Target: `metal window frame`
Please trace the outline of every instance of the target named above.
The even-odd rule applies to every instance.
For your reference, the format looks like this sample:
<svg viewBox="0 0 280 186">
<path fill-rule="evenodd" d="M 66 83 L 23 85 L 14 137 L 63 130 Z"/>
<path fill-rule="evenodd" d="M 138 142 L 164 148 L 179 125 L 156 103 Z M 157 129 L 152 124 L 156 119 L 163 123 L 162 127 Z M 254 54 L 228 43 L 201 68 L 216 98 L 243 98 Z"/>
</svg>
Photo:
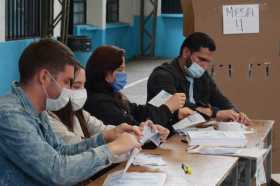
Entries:
<svg viewBox="0 0 280 186">
<path fill-rule="evenodd" d="M 106 23 L 116 23 L 120 22 L 119 18 L 119 14 L 120 8 L 119 0 L 107 0 L 106 5 Z M 117 6 L 117 8 L 115 12 L 113 12 L 109 11 L 109 7 L 112 3 L 113 4 Z"/>
<path fill-rule="evenodd" d="M 5 20 L 6 18 L 5 25 L 6 23 L 5 32 L 5 40 L 15 40 L 32 38 L 37 37 L 41 37 L 44 33 L 51 20 L 53 17 L 53 0 L 47 0 L 49 1 L 43 0 L 6 0 L 5 3 Z"/>
<path fill-rule="evenodd" d="M 73 22 L 73 26 L 76 25 L 82 24 L 86 24 L 87 22 L 87 0 L 73 0 L 73 6 L 71 12 L 72 10 L 73 16 L 72 20 Z M 75 3 L 82 4 L 83 6 L 83 11 L 75 12 L 74 9 Z M 77 15 L 79 15 L 79 17 L 82 13 L 83 18 L 83 22 L 75 23 L 74 22 L 74 17 Z"/>
<path fill-rule="evenodd" d="M 181 2 L 180 0 L 162 0 L 161 5 L 161 10 L 162 14 L 180 14 L 182 13 Z"/>
</svg>

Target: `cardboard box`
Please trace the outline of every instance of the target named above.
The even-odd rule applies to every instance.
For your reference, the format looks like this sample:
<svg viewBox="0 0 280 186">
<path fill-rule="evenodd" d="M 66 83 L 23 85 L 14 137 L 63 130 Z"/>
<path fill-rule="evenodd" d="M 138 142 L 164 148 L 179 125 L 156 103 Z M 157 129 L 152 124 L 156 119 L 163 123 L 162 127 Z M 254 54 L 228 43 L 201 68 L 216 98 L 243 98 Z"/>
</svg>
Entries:
<svg viewBox="0 0 280 186">
<path fill-rule="evenodd" d="M 213 77 L 224 94 L 242 111 L 246 113 L 253 119 L 266 119 L 275 120 L 273 136 L 273 172 L 280 172 L 280 134 L 278 134 L 280 119 L 280 28 L 279 20 L 280 18 L 280 0 L 185 0 L 181 0 L 184 17 L 184 35 L 186 36 L 195 31 L 207 33 L 215 40 L 217 47 L 214 57 L 214 61 L 212 69 Z M 225 35 L 225 31 L 232 26 L 240 28 L 240 25 L 245 27 L 239 34 L 234 28 L 232 29 L 234 33 Z M 223 10 L 228 7 L 227 11 Z M 236 21 L 234 25 L 232 21 Z"/>
</svg>

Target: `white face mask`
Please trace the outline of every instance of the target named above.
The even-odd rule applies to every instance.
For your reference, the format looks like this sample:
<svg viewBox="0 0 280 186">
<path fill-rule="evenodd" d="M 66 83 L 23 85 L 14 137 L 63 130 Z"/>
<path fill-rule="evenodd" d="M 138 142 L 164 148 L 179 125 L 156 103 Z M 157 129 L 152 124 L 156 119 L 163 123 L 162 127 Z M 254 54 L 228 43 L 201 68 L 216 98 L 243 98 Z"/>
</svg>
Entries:
<svg viewBox="0 0 280 186">
<path fill-rule="evenodd" d="M 55 99 L 49 98 L 47 98 L 46 105 L 46 109 L 50 111 L 57 111 L 65 107 L 69 101 L 71 93 L 70 91 L 72 90 L 64 88 L 61 91 L 60 95 L 59 97 Z"/>
<path fill-rule="evenodd" d="M 46 110 L 53 111 L 57 111 L 61 109 L 66 106 L 67 103 L 69 102 L 71 94 L 71 90 L 66 88 L 62 88 L 53 77 L 49 72 L 49 74 L 50 78 L 54 81 L 55 81 L 57 87 L 61 90 L 60 94 L 57 99 L 50 98 L 44 86 L 43 89 L 45 93 L 47 98 L 46 103 Z"/>
<path fill-rule="evenodd" d="M 186 69 L 187 73 L 187 75 L 188 75 L 193 78 L 199 78 L 203 75 L 205 71 L 201 66 L 194 62 L 192 62 L 191 66 Z"/>
<path fill-rule="evenodd" d="M 86 89 L 78 89 L 76 90 L 71 90 L 71 95 L 70 99 L 72 106 L 73 111 L 76 111 L 82 109 L 87 99 L 87 93 Z"/>
</svg>

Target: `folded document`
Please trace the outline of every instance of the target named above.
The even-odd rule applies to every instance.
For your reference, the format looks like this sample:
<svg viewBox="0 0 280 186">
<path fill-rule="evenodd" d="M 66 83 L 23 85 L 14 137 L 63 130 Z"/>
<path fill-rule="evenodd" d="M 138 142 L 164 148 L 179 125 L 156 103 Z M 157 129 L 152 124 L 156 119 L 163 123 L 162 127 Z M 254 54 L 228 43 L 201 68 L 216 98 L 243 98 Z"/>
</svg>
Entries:
<svg viewBox="0 0 280 186">
<path fill-rule="evenodd" d="M 200 114 L 196 112 L 187 117 L 181 120 L 172 126 L 174 130 L 178 131 L 179 132 L 184 129 L 190 127 L 192 127 L 199 124 L 206 122 L 205 118 Z"/>
<path fill-rule="evenodd" d="M 246 146 L 247 142 L 246 136 L 241 132 L 220 131 L 219 131 L 190 131 L 186 132 L 186 141 L 187 139 L 189 145 L 197 145 L 214 146 L 233 147 L 242 147 Z"/>
<path fill-rule="evenodd" d="M 134 172 L 130 172 L 123 175 L 121 171 L 119 171 L 111 174 L 107 177 L 103 185 L 104 186 L 163 186 L 163 185 L 165 182 L 167 175 L 164 173 L 152 173 L 144 172 L 146 173 Z"/>
</svg>

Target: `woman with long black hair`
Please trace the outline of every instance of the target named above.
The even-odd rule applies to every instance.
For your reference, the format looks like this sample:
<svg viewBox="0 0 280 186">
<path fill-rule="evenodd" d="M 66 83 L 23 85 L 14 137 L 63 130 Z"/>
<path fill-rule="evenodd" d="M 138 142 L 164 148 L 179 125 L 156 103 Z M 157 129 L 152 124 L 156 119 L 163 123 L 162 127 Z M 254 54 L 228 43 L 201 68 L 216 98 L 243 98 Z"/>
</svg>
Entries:
<svg viewBox="0 0 280 186">
<path fill-rule="evenodd" d="M 185 94 L 179 93 L 174 95 L 164 104 L 159 107 L 156 107 L 149 104 L 143 105 L 139 105 L 135 103 L 131 103 L 120 91 L 125 86 L 127 79 L 125 71 L 125 63 L 124 50 L 114 46 L 103 46 L 96 49 L 88 60 L 86 67 L 86 86 L 88 97 L 85 107 L 87 111 L 103 121 L 105 124 L 116 125 L 124 122 L 133 125 L 138 125 L 142 122 L 148 119 L 167 128 L 171 128 L 169 122 L 174 119 L 174 112 L 175 112 L 184 105 L 186 99 Z M 192 112 L 186 108 L 184 113 L 177 113 L 175 120 L 182 119 Z"/>
</svg>

